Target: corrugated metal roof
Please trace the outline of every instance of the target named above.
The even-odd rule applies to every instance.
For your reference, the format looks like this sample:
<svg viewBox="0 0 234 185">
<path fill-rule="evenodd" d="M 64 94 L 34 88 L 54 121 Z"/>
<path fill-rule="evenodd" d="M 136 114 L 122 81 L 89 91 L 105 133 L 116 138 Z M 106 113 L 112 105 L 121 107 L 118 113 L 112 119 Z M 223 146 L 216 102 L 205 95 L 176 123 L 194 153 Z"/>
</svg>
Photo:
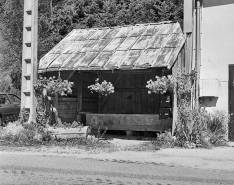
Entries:
<svg viewBox="0 0 234 185">
<path fill-rule="evenodd" d="M 42 58 L 39 63 L 39 71 L 75 70 L 101 70 L 126 69 L 136 69 L 160 67 L 164 67 L 171 68 L 175 61 L 179 52 L 184 44 L 185 39 L 180 26 L 179 23 L 170 23 L 149 24 L 143 24 L 132 26 L 108 28 L 92 29 L 75 29 Z"/>
</svg>

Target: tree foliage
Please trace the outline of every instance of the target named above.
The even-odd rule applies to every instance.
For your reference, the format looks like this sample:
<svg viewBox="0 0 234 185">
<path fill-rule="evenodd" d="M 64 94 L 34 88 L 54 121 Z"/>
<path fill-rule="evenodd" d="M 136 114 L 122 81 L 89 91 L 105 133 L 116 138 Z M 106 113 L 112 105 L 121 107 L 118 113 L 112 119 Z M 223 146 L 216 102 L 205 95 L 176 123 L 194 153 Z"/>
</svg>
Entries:
<svg viewBox="0 0 234 185">
<path fill-rule="evenodd" d="M 181 21 L 183 17 L 182 6 L 181 0 L 99 0 L 39 0 L 39 51 L 38 55 L 39 59 L 46 53 L 56 44 L 68 34 L 72 29 L 79 28 L 105 27 L 109 27 L 143 23 L 167 21 Z M 1 44 L 0 51 L 3 55 L 3 59 L 0 63 L 1 69 L 9 72 L 14 86 L 19 89 L 20 88 L 21 68 L 22 44 L 23 16 L 23 0 L 0 0 L 0 31 L 4 40 Z"/>
</svg>

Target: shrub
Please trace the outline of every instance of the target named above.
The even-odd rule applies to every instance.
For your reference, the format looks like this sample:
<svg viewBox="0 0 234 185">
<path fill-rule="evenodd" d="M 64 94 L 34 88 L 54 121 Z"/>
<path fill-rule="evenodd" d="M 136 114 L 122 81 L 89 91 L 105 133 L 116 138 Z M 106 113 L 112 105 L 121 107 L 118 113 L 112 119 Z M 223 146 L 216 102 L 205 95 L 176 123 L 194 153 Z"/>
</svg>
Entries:
<svg viewBox="0 0 234 185">
<path fill-rule="evenodd" d="M 14 121 L 16 122 L 12 122 L 8 123 L 6 127 L 1 127 L 0 131 L 1 130 L 0 134 L 1 144 L 5 145 L 24 146 L 30 146 L 41 143 L 44 140 L 49 137 L 49 135 L 46 130 L 42 128 L 38 128 L 35 124 L 25 124 L 27 123 L 21 124 L 20 121 Z"/>
<path fill-rule="evenodd" d="M 174 137 L 172 137 L 171 132 L 164 131 L 166 132 L 164 133 L 157 133 L 157 139 L 152 141 L 153 144 L 161 148 L 170 148 L 174 147 Z"/>
<path fill-rule="evenodd" d="M 216 111 L 212 113 L 208 113 L 204 108 L 200 108 L 192 110 L 188 105 L 190 105 L 185 103 L 179 105 L 178 112 L 178 121 L 176 125 L 175 132 L 176 139 L 175 146 L 186 147 L 190 148 L 197 147 L 203 147 L 208 148 L 214 146 L 224 146 L 227 144 L 228 126 L 229 119 L 229 115 L 223 111 Z"/>
<path fill-rule="evenodd" d="M 203 147 L 208 148 L 214 146 L 222 146 L 227 144 L 227 134 L 228 129 L 229 115 L 222 111 L 216 111 L 212 113 L 208 113 L 204 108 L 199 107 L 193 108 L 191 105 L 191 89 L 196 79 L 196 72 L 192 71 L 189 75 L 183 69 L 178 72 L 176 77 L 170 77 L 171 81 L 170 79 L 165 77 L 160 78 L 158 77 L 156 82 L 151 80 L 146 83 L 148 83 L 147 87 L 149 88 L 151 92 L 158 93 L 163 93 L 170 89 L 170 86 L 176 89 L 177 99 L 177 110 L 178 108 L 177 122 L 175 126 L 174 134 L 176 139 L 174 140 L 167 133 L 159 135 L 154 143 L 161 147 L 169 147 L 174 146 L 190 148 L 199 147 Z M 175 84 L 173 86 L 169 84 Z"/>
<path fill-rule="evenodd" d="M 217 146 L 223 146 L 227 145 L 228 133 L 228 124 L 230 120 L 230 117 L 226 112 L 222 111 L 214 111 L 214 112 L 209 114 L 209 119 L 207 125 L 209 132 L 209 141 L 212 145 Z"/>
</svg>

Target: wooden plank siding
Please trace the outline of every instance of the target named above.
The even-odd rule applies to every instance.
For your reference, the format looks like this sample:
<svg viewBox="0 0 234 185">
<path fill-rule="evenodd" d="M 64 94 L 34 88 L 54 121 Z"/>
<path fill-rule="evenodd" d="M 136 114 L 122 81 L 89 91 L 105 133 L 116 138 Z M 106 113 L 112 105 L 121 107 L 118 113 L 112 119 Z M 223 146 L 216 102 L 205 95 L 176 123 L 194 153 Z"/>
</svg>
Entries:
<svg viewBox="0 0 234 185">
<path fill-rule="evenodd" d="M 59 97 L 58 100 L 58 115 L 64 123 L 65 122 L 71 122 L 76 121 L 77 117 L 77 98 L 63 97 Z"/>
<path fill-rule="evenodd" d="M 146 87 L 147 83 L 148 80 L 151 79 L 155 80 L 155 76 L 160 74 L 161 73 L 157 74 L 123 74 L 121 78 L 118 83 L 114 86 L 115 88 L 115 93 L 109 96 L 107 101 L 103 104 L 102 108 L 101 113 L 106 113 L 127 114 L 158 114 L 159 112 L 159 95 L 155 94 L 148 94 L 148 91 Z M 118 74 L 103 74 L 103 79 L 104 79 L 113 83 L 113 75 L 115 80 L 118 76 Z M 105 98 L 107 97 L 102 97 L 102 101 L 107 99 Z"/>
</svg>

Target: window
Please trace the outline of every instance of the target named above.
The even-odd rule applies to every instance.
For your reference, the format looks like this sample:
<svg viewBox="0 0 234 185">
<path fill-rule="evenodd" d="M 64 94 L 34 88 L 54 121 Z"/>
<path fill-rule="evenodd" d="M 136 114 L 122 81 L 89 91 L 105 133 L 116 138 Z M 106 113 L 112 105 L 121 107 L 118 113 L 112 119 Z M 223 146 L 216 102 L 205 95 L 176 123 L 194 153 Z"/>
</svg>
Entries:
<svg viewBox="0 0 234 185">
<path fill-rule="evenodd" d="M 12 94 L 8 94 L 8 95 L 10 99 L 13 104 L 20 104 L 20 99 L 16 96 Z"/>
<path fill-rule="evenodd" d="M 0 104 L 10 104 L 9 100 L 6 95 L 0 95 Z"/>
</svg>

